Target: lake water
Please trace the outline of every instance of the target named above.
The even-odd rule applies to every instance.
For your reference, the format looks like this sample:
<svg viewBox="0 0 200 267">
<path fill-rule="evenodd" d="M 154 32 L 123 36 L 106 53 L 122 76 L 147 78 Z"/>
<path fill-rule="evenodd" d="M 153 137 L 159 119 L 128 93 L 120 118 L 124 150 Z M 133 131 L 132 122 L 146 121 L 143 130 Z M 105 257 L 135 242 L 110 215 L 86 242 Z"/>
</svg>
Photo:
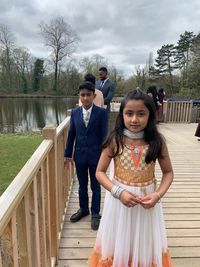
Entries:
<svg viewBox="0 0 200 267">
<path fill-rule="evenodd" d="M 58 125 L 66 118 L 67 110 L 75 107 L 77 102 L 78 102 L 78 98 L 74 97 L 75 98 L 0 98 L 0 133 L 13 133 L 34 132 L 41 131 L 44 126 L 48 124 L 53 124 L 56 126 Z M 113 128 L 115 119 L 117 113 L 111 113 L 110 118 L 109 129 Z"/>
<path fill-rule="evenodd" d="M 33 131 L 35 132 L 40 131 L 45 125 L 49 124 L 53 124 L 57 126 L 60 123 L 66 118 L 67 109 L 70 109 L 76 106 L 77 98 L 0 98 L 0 133 L 16 133 Z"/>
</svg>

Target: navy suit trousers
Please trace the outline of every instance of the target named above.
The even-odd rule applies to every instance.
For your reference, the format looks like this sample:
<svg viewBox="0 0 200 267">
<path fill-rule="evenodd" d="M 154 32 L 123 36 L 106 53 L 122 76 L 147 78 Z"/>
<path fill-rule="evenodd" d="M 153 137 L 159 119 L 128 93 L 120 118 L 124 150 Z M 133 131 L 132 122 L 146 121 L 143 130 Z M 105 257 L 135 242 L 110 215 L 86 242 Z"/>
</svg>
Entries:
<svg viewBox="0 0 200 267">
<path fill-rule="evenodd" d="M 92 192 L 92 196 L 91 211 L 92 214 L 99 214 L 100 210 L 101 192 L 101 188 L 99 183 L 96 178 L 95 174 L 97 165 L 90 164 L 86 163 L 82 164 L 75 162 L 77 175 L 79 182 L 79 203 L 80 207 L 83 212 L 87 212 L 89 209 L 88 187 L 88 173 L 90 177 L 90 184 Z"/>
</svg>

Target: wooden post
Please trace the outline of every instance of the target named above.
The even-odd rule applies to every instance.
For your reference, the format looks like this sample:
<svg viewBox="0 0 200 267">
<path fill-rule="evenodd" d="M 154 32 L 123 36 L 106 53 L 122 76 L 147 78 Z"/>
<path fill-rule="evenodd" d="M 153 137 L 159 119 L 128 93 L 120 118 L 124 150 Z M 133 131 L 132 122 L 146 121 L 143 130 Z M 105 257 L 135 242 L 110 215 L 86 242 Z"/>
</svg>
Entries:
<svg viewBox="0 0 200 267">
<path fill-rule="evenodd" d="M 189 111 L 189 115 L 188 122 L 191 123 L 192 121 L 192 112 L 193 104 L 193 100 L 191 100 L 190 103 Z"/>
<path fill-rule="evenodd" d="M 58 233 L 59 229 L 58 222 L 58 190 L 57 161 L 57 142 L 56 131 L 56 127 L 52 125 L 48 125 L 43 128 L 43 137 L 46 139 L 51 139 L 53 142 L 53 147 L 50 152 L 49 155 L 48 159 L 49 177 L 49 181 L 50 201 L 50 211 L 51 231 L 51 257 L 56 259 L 56 263 L 57 261 L 58 249 Z"/>
<path fill-rule="evenodd" d="M 30 248 L 30 225 L 29 220 L 27 223 L 27 213 L 28 209 L 25 206 L 25 202 L 27 206 L 27 199 L 26 201 L 24 197 L 18 208 L 17 216 L 18 232 L 18 245 L 19 251 L 18 253 L 20 262 L 20 266 L 24 267 L 27 266 L 32 266 L 31 261 L 31 256 L 30 258 L 31 253 Z M 28 194 L 27 192 L 26 196 Z"/>
<path fill-rule="evenodd" d="M 68 180 L 68 195 L 69 197 L 69 192 L 72 181 L 73 177 L 74 179 L 75 172 L 74 168 L 74 164 L 70 163 L 69 165 L 69 169 L 68 170 L 64 169 L 66 170 L 63 170 L 67 172 L 66 176 L 67 174 Z M 71 111 L 73 110 L 69 109 L 67 111 L 67 116 L 71 116 Z M 69 130 L 69 126 L 68 125 L 67 130 Z M 65 134 L 65 139 L 67 139 L 67 137 Z"/>
<path fill-rule="evenodd" d="M 3 267 L 2 259 L 1 254 L 1 250 L 0 252 L 0 267 Z M 1 239 L 0 241 L 1 243 Z"/>
<path fill-rule="evenodd" d="M 163 119 L 165 123 L 168 121 L 168 101 L 169 100 L 163 102 L 163 116 L 164 118 Z"/>
<path fill-rule="evenodd" d="M 13 255 L 13 261 L 14 267 L 19 267 L 18 258 L 19 258 L 18 253 L 18 245 L 17 234 L 17 230 L 16 223 L 17 225 L 16 218 L 16 210 L 13 215 L 11 220 L 12 234 L 12 239 Z"/>
</svg>

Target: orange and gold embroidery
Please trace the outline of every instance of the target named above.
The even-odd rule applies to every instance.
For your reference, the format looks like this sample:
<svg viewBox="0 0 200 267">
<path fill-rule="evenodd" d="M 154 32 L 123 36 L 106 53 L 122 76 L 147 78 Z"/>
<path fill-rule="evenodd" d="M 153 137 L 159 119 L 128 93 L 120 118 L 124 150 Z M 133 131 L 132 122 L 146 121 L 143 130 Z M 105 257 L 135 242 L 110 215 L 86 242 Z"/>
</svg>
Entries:
<svg viewBox="0 0 200 267">
<path fill-rule="evenodd" d="M 133 153 L 133 147 L 130 146 L 130 148 L 124 147 L 123 154 L 115 158 L 114 163 L 115 161 L 115 179 L 124 184 L 132 186 L 145 186 L 150 184 L 155 181 L 154 168 L 155 164 L 156 163 L 152 162 L 148 164 L 145 161 L 146 150 L 149 148 L 146 146 L 144 147 L 140 146 L 136 147 L 139 148 L 139 156 L 136 157 Z"/>
<path fill-rule="evenodd" d="M 133 161 L 135 169 L 137 170 L 139 166 L 140 162 L 142 158 L 143 148 L 142 146 L 138 146 L 140 147 L 130 148 L 131 150 L 131 154 Z"/>
</svg>

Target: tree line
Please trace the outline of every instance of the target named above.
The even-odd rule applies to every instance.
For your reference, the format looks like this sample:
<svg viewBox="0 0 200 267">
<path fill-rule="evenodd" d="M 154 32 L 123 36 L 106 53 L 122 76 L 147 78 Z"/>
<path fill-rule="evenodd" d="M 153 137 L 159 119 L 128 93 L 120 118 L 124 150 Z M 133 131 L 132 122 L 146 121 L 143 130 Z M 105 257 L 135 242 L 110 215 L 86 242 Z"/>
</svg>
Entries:
<svg viewBox="0 0 200 267">
<path fill-rule="evenodd" d="M 98 54 L 76 60 L 72 57 L 79 44 L 80 39 L 69 23 L 68 23 L 60 16 L 53 19 L 48 23 L 42 22 L 38 25 L 44 44 L 49 50 L 49 54 L 48 58 L 35 58 L 26 47 L 17 46 L 14 34 L 10 28 L 6 25 L 0 23 L 0 93 L 11 94 L 30 94 L 34 93 L 39 94 L 51 94 L 76 95 L 78 86 L 83 79 L 84 74 L 91 73 L 98 76 L 98 69 L 102 66 L 108 66 L 110 77 L 116 84 L 116 95 L 121 96 L 130 90 L 136 87 L 146 90 L 148 86 L 153 84 L 164 88 L 168 97 L 195 98 L 200 98 L 200 34 L 195 35 L 194 33 L 185 31 L 179 38 L 176 44 L 163 44 L 161 48 L 157 50 L 157 54 L 155 60 L 151 51 L 144 66 L 137 65 L 133 70 L 133 74 L 127 78 L 121 70 L 117 69 L 115 65 L 110 63 L 105 58 Z"/>
</svg>

